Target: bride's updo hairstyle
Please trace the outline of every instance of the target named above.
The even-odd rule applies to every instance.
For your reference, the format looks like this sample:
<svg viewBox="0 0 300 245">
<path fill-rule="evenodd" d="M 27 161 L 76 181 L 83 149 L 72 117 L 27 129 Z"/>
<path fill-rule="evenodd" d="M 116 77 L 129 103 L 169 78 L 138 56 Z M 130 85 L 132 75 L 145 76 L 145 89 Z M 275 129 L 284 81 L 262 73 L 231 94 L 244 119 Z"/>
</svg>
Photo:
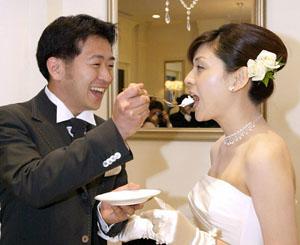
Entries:
<svg viewBox="0 0 300 245">
<path fill-rule="evenodd" d="M 262 50 L 266 50 L 275 53 L 280 61 L 283 65 L 276 70 L 279 70 L 283 67 L 287 60 L 287 50 L 283 42 L 276 34 L 265 28 L 253 24 L 243 23 L 241 24 L 226 24 L 215 30 L 205 32 L 194 40 L 191 44 L 188 50 L 188 58 L 191 63 L 193 63 L 193 59 L 199 47 L 204 44 L 211 44 L 217 57 L 219 57 L 225 64 L 227 72 L 232 72 L 238 70 L 240 67 L 247 66 L 247 61 L 251 59 L 255 60 Z M 261 81 L 252 81 L 250 78 L 251 86 L 249 93 L 250 99 L 256 104 L 260 104 L 272 94 L 274 87 L 273 79 L 269 79 L 268 87 Z"/>
</svg>

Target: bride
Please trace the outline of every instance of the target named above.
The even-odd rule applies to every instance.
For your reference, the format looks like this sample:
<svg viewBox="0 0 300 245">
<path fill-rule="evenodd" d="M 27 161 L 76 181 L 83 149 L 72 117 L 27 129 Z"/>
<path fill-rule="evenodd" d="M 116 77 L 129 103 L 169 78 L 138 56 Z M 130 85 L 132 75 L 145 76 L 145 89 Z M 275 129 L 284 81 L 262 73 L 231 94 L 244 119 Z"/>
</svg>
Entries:
<svg viewBox="0 0 300 245">
<path fill-rule="evenodd" d="M 260 113 L 260 105 L 272 94 L 274 86 L 274 78 L 278 70 L 283 68 L 287 60 L 287 49 L 279 37 L 267 29 L 251 24 L 227 24 L 218 29 L 204 33 L 193 41 L 188 50 L 188 56 L 193 65 L 192 69 L 185 79 L 185 83 L 195 102 L 194 107 L 197 121 L 204 121 L 212 119 L 218 122 L 225 134 L 211 148 L 211 167 L 208 173 L 201 178 L 188 195 L 189 203 L 197 221 L 197 225 L 192 224 L 178 211 L 167 209 L 158 209 L 147 211 L 143 214 L 130 219 L 126 228 L 116 239 L 125 241 L 140 238 L 150 238 L 162 243 L 183 245 L 188 244 L 202 245 L 219 244 L 244 245 L 298 245 L 295 208 L 295 184 L 294 173 L 289 153 L 285 142 L 268 124 Z"/>
</svg>

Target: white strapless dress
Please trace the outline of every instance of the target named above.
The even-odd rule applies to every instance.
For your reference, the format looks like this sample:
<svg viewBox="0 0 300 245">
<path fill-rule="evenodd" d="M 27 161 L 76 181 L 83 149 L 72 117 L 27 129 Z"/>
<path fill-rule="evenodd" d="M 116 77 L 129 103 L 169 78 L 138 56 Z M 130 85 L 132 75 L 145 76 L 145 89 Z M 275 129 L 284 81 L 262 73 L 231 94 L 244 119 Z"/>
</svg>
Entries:
<svg viewBox="0 0 300 245">
<path fill-rule="evenodd" d="M 188 196 L 191 208 L 201 230 L 209 231 L 215 228 L 219 231 L 217 237 L 231 245 L 263 245 L 263 242 L 260 225 L 253 205 L 252 199 L 227 182 L 207 175 L 205 175 L 194 187 Z"/>
</svg>

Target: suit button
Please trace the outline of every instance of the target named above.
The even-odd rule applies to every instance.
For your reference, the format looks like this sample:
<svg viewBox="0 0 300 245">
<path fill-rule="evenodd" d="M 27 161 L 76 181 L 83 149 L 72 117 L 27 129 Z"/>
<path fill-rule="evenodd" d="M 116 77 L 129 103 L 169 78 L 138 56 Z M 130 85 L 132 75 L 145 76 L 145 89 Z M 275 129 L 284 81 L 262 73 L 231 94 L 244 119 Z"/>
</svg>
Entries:
<svg viewBox="0 0 300 245">
<path fill-rule="evenodd" d="M 104 168 L 105 167 L 108 167 L 109 165 L 108 161 L 106 159 L 103 163 Z"/>
<path fill-rule="evenodd" d="M 111 158 L 110 158 L 106 160 L 108 165 L 108 166 L 112 164 L 113 162 Z"/>
<path fill-rule="evenodd" d="M 81 193 L 81 195 L 82 199 L 87 200 L 88 198 L 88 194 L 85 192 Z"/>
<path fill-rule="evenodd" d="M 82 243 L 88 243 L 89 239 L 88 235 L 83 235 L 82 238 Z"/>
<path fill-rule="evenodd" d="M 120 159 L 121 155 L 122 154 L 118 152 L 117 151 L 114 155 L 116 159 Z"/>
<path fill-rule="evenodd" d="M 115 156 L 114 155 L 109 158 L 112 162 L 115 162 L 117 160 Z"/>
</svg>

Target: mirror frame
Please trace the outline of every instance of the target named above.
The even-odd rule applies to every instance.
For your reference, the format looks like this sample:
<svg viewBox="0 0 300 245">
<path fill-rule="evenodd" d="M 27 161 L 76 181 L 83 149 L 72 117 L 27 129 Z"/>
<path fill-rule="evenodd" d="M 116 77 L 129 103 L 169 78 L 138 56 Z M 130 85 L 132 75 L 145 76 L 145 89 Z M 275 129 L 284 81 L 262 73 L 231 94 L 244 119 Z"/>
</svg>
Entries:
<svg viewBox="0 0 300 245">
<path fill-rule="evenodd" d="M 153 129 L 141 129 L 133 136 L 129 139 L 146 140 L 184 140 L 191 141 L 196 140 L 209 141 L 213 141 L 219 138 L 223 133 L 222 128 L 157 128 Z M 262 26 L 265 26 L 265 0 L 255 0 L 255 24 Z M 117 94 L 117 88 L 116 84 L 117 78 L 117 66 L 115 66 L 114 71 L 114 78 L 115 78 L 108 91 L 108 96 L 107 100 L 108 106 L 108 116 L 111 117 L 113 104 Z M 107 0 L 107 19 L 109 22 L 116 23 L 118 22 L 118 0 Z M 113 49 L 116 59 L 116 63 L 118 60 L 118 41 L 116 41 Z M 266 103 L 263 103 L 261 106 L 262 114 L 266 120 Z"/>
</svg>

